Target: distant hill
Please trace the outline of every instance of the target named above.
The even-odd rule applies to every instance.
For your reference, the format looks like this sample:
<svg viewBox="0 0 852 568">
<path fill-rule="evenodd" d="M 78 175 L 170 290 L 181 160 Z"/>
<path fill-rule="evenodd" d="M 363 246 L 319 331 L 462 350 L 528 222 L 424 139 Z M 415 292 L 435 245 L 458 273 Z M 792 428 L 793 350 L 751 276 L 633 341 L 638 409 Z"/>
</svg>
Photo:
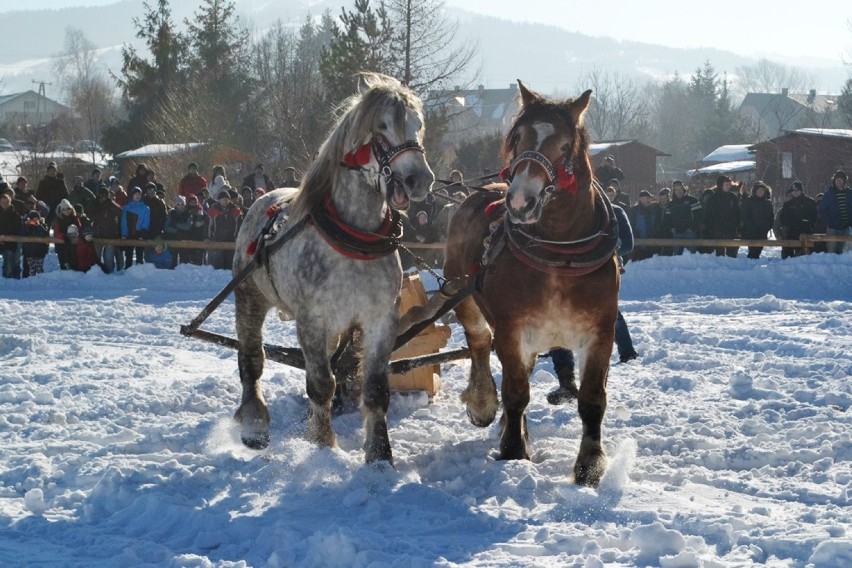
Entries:
<svg viewBox="0 0 852 568">
<path fill-rule="evenodd" d="M 718 72 L 727 72 L 732 79 L 737 67 L 753 64 L 755 60 L 717 49 L 683 49 L 590 36 L 547 25 L 514 22 L 452 9 L 449 16 L 459 18 L 459 35 L 466 40 L 479 41 L 481 73 L 477 81 L 490 88 L 504 88 L 519 78 L 540 92 L 573 95 L 587 87 L 576 83 L 583 69 L 596 66 L 639 77 L 665 78 L 677 73 L 686 77 L 708 60 Z M 132 19 L 143 15 L 143 0 L 120 0 L 106 7 L 71 7 L 58 10 L 35 10 L 10 12 L 3 15 L 4 42 L 0 54 L 0 94 L 22 91 L 34 87 L 32 81 L 52 81 L 52 58 L 62 51 L 67 27 L 80 28 L 98 48 L 101 64 L 115 72 L 120 68 L 120 46 L 125 43 L 137 44 Z M 336 15 L 340 10 L 340 0 L 236 0 L 242 22 L 255 30 L 262 30 L 278 19 L 298 25 L 309 15 L 318 16 L 328 8 Z M 816 77 L 818 83 L 812 87 L 823 93 L 839 93 L 848 71 L 840 64 L 826 60 L 809 64 L 806 71 Z M 197 0 L 171 0 L 174 21 L 181 23 L 199 7 Z M 62 96 L 56 85 L 47 87 L 47 96 L 61 100 Z"/>
</svg>

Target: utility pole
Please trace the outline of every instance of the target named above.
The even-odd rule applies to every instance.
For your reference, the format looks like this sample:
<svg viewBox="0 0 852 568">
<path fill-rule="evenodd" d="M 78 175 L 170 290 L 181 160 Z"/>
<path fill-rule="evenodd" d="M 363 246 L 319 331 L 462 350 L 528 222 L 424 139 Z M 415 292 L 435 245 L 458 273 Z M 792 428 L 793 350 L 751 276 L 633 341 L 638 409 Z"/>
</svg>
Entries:
<svg viewBox="0 0 852 568">
<path fill-rule="evenodd" d="M 40 114 L 42 105 L 42 101 L 45 101 L 45 108 L 46 106 L 46 91 L 45 86 L 53 84 L 50 82 L 32 80 L 32 83 L 39 85 L 37 102 L 36 111 L 36 124 L 40 126 Z"/>
</svg>

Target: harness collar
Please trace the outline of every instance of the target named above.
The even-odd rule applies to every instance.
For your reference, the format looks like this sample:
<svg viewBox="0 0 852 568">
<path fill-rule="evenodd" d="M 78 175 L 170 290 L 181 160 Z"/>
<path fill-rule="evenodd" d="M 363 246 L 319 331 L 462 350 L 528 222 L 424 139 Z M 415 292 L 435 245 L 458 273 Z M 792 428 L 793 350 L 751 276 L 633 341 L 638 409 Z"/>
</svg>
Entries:
<svg viewBox="0 0 852 568">
<path fill-rule="evenodd" d="M 326 243 L 339 253 L 349 258 L 360 260 L 373 260 L 392 254 L 397 250 L 402 233 L 401 215 L 391 207 L 387 208 L 383 222 L 376 232 L 361 231 L 346 224 L 337 210 L 330 195 L 326 196 L 312 211 L 310 215 L 314 227 Z"/>
</svg>

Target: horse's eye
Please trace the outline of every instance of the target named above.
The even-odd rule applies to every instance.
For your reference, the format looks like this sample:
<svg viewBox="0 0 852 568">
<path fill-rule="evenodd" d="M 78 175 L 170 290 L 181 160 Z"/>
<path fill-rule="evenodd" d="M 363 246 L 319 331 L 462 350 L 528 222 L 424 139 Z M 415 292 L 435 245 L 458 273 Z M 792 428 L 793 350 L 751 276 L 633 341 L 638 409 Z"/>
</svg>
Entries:
<svg viewBox="0 0 852 568">
<path fill-rule="evenodd" d="M 560 151 L 563 153 L 567 153 L 569 151 L 570 147 L 571 146 L 567 143 L 560 147 Z"/>
<path fill-rule="evenodd" d="M 387 128 L 387 124 L 384 122 L 380 122 L 379 127 L 380 130 L 386 130 Z"/>
</svg>

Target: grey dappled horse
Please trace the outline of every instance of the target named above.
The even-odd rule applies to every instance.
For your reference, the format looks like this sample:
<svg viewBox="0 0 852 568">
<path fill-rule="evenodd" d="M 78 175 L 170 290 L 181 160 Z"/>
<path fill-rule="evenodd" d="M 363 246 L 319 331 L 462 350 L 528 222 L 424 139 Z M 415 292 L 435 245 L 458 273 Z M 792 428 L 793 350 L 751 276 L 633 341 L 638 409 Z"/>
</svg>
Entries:
<svg viewBox="0 0 852 568">
<path fill-rule="evenodd" d="M 306 385 L 310 403 L 306 438 L 322 446 L 337 446 L 331 420 L 335 380 L 330 361 L 340 342 L 355 330 L 360 330 L 361 372 L 363 377 L 362 406 L 365 428 L 365 461 L 392 460 L 386 417 L 389 401 L 388 364 L 396 336 L 402 271 L 395 245 L 387 236 L 389 219 L 398 222 L 397 210 L 406 209 L 412 200 L 423 201 L 435 179 L 421 147 L 424 126 L 421 100 L 397 80 L 377 74 L 363 74 L 359 83 L 359 93 L 344 103 L 343 114 L 322 147 L 299 188 L 269 192 L 256 201 L 249 210 L 238 235 L 233 269 L 235 274 L 251 261 L 252 243 L 269 223 L 270 211 L 289 203 L 289 216 L 282 234 L 306 215 L 312 220 L 268 257 L 268 261 L 236 289 L 236 327 L 239 341 L 238 364 L 243 393 L 235 418 L 240 424 L 243 443 L 256 449 L 268 446 L 270 417 L 259 384 L 263 368 L 262 325 L 269 310 L 275 306 L 286 318 L 295 320 L 298 340 L 306 361 Z"/>
</svg>

